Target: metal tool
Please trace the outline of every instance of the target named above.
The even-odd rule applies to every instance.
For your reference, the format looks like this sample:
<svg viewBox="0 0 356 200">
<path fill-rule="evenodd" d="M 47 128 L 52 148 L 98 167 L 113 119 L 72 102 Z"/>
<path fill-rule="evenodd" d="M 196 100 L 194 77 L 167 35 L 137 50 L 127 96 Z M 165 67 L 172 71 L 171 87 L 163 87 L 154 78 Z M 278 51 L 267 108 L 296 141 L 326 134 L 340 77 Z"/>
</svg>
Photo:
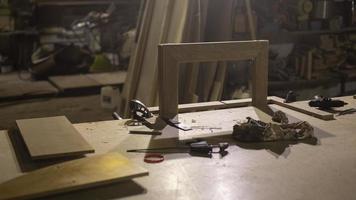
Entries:
<svg viewBox="0 0 356 200">
<path fill-rule="evenodd" d="M 315 98 L 313 100 L 309 101 L 309 106 L 312 107 L 317 107 L 323 109 L 329 109 L 335 107 L 342 107 L 346 105 L 347 105 L 347 103 L 343 101 L 339 100 L 334 100 L 330 98 L 321 96 L 315 96 Z"/>
<path fill-rule="evenodd" d="M 286 96 L 286 97 L 284 101 L 286 103 L 291 103 L 296 101 L 297 95 L 293 92 L 295 91 L 289 91 Z"/>
<path fill-rule="evenodd" d="M 148 123 L 146 119 L 154 116 L 152 114 L 148 109 L 141 101 L 134 99 L 129 102 L 129 106 L 131 111 L 131 115 L 132 119 L 126 122 L 126 125 L 131 126 L 141 126 L 146 124 L 147 123 Z"/>
<path fill-rule="evenodd" d="M 135 100 L 131 100 L 129 104 L 131 111 L 133 119 L 141 121 L 144 121 L 146 117 L 147 118 L 150 118 L 154 116 L 152 114 L 148 109 L 141 101 L 134 99 Z"/>
<path fill-rule="evenodd" d="M 126 125 L 133 126 L 140 126 L 144 125 L 147 127 L 151 129 L 156 129 L 155 124 L 152 124 L 146 120 L 153 117 L 153 115 L 149 110 L 143 103 L 138 100 L 131 100 L 129 104 L 131 110 L 132 116 L 132 120 L 128 121 Z M 164 123 L 168 125 L 181 130 L 186 131 L 192 130 L 192 128 L 172 119 L 161 119 L 165 122 Z"/>
<path fill-rule="evenodd" d="M 176 121 L 172 119 L 163 119 L 167 124 L 168 125 L 181 130 L 186 131 L 192 130 L 192 128 L 178 121 Z"/>
<path fill-rule="evenodd" d="M 205 141 L 200 141 L 202 142 L 197 142 L 189 144 L 189 146 L 177 147 L 153 148 L 155 149 L 139 149 L 127 150 L 127 152 L 144 153 L 188 153 L 192 156 L 207 157 L 211 158 L 213 153 L 214 154 L 219 154 L 223 157 L 229 153 L 226 151 L 230 144 L 226 143 L 220 143 L 217 145 L 213 145 L 209 144 Z M 218 151 L 217 151 L 213 149 L 218 149 Z"/>
</svg>

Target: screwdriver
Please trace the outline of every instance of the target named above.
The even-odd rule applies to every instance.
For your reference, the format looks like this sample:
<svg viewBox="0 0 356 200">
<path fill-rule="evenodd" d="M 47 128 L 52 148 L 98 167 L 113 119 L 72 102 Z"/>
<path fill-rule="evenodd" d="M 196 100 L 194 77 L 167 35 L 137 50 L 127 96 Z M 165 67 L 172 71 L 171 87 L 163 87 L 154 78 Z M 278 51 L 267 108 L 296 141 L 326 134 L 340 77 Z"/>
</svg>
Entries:
<svg viewBox="0 0 356 200">
<path fill-rule="evenodd" d="M 223 157 L 229 153 L 225 150 L 229 147 L 229 143 L 220 143 L 217 145 L 213 145 L 209 144 L 205 141 L 200 141 L 202 142 L 197 142 L 189 144 L 189 146 L 183 147 L 167 147 L 163 148 L 145 149 L 139 149 L 127 150 L 127 152 L 144 153 L 188 153 L 192 156 L 207 157 L 211 158 L 213 153 L 214 154 L 219 154 Z M 214 151 L 214 149 L 218 149 L 218 151 Z"/>
</svg>

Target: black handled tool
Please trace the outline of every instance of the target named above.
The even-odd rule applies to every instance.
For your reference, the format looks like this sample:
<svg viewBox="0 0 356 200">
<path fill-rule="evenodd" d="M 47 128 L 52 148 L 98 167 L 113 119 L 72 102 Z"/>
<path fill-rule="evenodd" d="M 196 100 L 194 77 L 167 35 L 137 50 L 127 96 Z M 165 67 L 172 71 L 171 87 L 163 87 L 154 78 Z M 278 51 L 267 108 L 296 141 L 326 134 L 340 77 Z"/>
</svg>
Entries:
<svg viewBox="0 0 356 200">
<path fill-rule="evenodd" d="M 163 148 L 147 149 L 141 149 L 127 150 L 127 152 L 144 153 L 188 153 L 192 156 L 207 157 L 211 158 L 213 153 L 214 154 L 220 154 L 222 157 L 228 154 L 227 149 L 230 145 L 227 143 L 220 143 L 217 145 L 213 145 L 209 144 L 205 141 L 200 141 L 202 142 L 197 142 L 189 144 L 189 146 L 177 147 L 167 147 Z M 218 149 L 218 151 L 214 151 L 214 149 Z"/>
<path fill-rule="evenodd" d="M 321 96 L 315 96 L 315 98 L 313 100 L 309 101 L 309 106 L 312 107 L 317 107 L 323 109 L 329 109 L 335 107 L 342 107 L 346 105 L 347 105 L 347 103 L 343 101 L 339 100 L 334 100 L 330 98 Z"/>
</svg>

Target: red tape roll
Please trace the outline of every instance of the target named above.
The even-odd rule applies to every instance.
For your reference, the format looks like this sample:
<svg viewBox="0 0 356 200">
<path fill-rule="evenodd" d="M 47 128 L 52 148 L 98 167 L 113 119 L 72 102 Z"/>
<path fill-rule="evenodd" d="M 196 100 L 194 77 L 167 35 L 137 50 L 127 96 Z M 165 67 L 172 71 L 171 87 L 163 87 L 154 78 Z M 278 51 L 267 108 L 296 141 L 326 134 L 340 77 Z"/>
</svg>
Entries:
<svg viewBox="0 0 356 200">
<path fill-rule="evenodd" d="M 146 154 L 144 158 L 144 162 L 149 163 L 159 163 L 164 161 L 164 156 L 160 154 Z"/>
</svg>

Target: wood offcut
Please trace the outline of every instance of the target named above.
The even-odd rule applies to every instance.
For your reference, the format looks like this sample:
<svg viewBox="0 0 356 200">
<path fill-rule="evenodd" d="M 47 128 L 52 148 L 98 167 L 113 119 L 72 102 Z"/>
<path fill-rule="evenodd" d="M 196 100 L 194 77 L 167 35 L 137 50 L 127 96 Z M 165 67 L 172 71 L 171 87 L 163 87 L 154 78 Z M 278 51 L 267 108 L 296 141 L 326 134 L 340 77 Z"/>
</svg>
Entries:
<svg viewBox="0 0 356 200">
<path fill-rule="evenodd" d="M 85 140 L 73 126 L 66 117 L 62 116 L 57 117 L 41 118 L 30 119 L 16 120 L 17 125 L 20 131 L 20 133 L 26 145 L 32 159 L 45 159 L 59 157 L 81 155 L 88 153 L 93 153 L 94 151 L 93 147 Z"/>
<path fill-rule="evenodd" d="M 63 163 L 37 170 L 8 181 L 0 185 L 0 200 L 18 200 L 39 198 L 62 193 L 95 187 L 102 185 L 111 184 L 138 177 L 148 175 L 148 171 L 134 163 L 125 157 L 118 153 L 109 153 L 103 155 L 90 157 Z"/>
</svg>

